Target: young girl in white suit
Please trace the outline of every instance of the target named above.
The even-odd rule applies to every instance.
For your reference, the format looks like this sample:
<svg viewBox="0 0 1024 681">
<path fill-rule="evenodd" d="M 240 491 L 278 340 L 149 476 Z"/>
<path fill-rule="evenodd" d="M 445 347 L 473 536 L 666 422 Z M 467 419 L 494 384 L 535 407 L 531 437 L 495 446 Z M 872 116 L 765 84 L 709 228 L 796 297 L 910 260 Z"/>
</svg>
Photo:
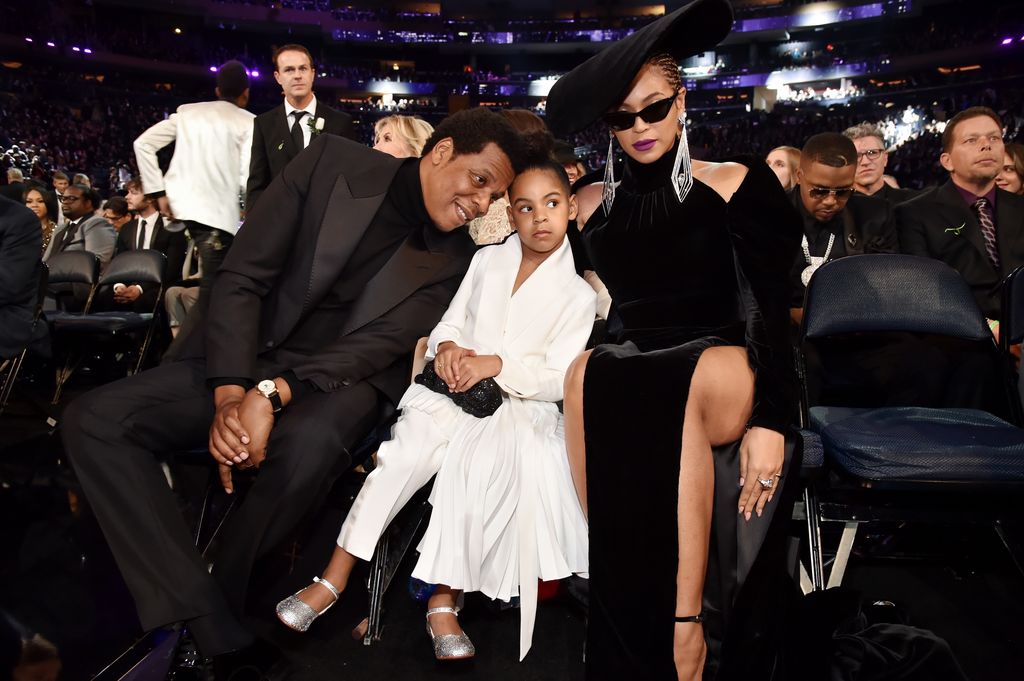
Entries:
<svg viewBox="0 0 1024 681">
<path fill-rule="evenodd" d="M 587 571 L 587 524 L 573 486 L 564 445 L 562 417 L 555 403 L 563 398 L 563 376 L 574 357 L 584 349 L 595 319 L 596 297 L 592 288 L 577 275 L 565 231 L 577 208 L 565 173 L 559 164 L 544 159 L 518 175 L 509 189 L 510 217 L 517 231 L 502 244 L 482 248 L 475 256 L 455 298 L 429 338 L 427 358 L 452 393 L 464 393 L 483 379 L 493 378 L 501 390 L 501 404 L 493 414 L 479 419 L 461 410 L 450 397 L 414 383 L 398 405 L 402 411 L 389 440 L 380 446 L 377 467 L 368 477 L 343 526 L 328 569 L 308 587 L 278 604 L 277 615 L 285 625 L 302 632 L 336 601 L 358 559 L 370 560 L 379 536 L 414 493 L 436 475 L 430 499 L 433 509 L 413 577 L 439 586 L 428 603 L 427 626 L 437 659 L 459 659 L 474 656 L 474 647 L 457 622 L 456 600 L 462 591 L 477 591 L 503 601 L 519 595 L 521 616 L 520 660 L 530 649 L 536 609 L 537 579 L 552 580 Z"/>
</svg>

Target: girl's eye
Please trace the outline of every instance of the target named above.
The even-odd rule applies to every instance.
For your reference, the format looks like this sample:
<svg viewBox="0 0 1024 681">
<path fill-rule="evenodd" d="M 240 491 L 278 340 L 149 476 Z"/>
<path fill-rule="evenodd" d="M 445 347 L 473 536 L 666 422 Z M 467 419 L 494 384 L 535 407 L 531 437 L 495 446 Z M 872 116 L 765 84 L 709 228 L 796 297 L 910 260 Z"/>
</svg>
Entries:
<svg viewBox="0 0 1024 681">
<path fill-rule="evenodd" d="M 547 207 L 552 208 L 558 207 L 557 206 L 559 201 L 555 200 L 551 200 L 547 202 Z"/>
<path fill-rule="evenodd" d="M 520 213 L 527 213 L 531 211 L 531 207 L 527 206 L 522 206 L 518 209 Z"/>
</svg>

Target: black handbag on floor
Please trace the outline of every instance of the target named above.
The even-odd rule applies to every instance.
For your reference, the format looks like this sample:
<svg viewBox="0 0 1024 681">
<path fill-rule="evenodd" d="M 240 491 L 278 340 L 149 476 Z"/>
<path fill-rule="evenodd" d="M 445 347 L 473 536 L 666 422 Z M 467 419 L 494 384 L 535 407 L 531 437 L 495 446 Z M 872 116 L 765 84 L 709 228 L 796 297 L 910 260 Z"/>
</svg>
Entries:
<svg viewBox="0 0 1024 681">
<path fill-rule="evenodd" d="M 433 391 L 448 397 L 465 412 L 477 418 L 483 418 L 494 414 L 502 402 L 502 396 L 501 389 L 492 378 L 483 379 L 464 393 L 454 393 L 449 390 L 447 385 L 436 373 L 434 369 L 434 362 L 430 361 L 425 366 L 423 372 L 415 377 L 415 382 Z"/>
</svg>

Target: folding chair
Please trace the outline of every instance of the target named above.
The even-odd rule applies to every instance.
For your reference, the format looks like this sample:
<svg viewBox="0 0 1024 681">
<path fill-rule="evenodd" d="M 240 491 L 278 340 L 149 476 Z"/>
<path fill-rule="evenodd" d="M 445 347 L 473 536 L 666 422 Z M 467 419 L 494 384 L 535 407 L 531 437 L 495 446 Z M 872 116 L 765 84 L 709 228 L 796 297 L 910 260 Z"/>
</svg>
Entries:
<svg viewBox="0 0 1024 681">
<path fill-rule="evenodd" d="M 2 377 L 0 384 L 0 414 L 2 414 L 9 400 L 13 387 L 32 341 L 16 356 L 0 363 L 0 373 Z M 44 300 L 46 299 L 49 270 L 45 263 L 40 263 L 39 278 L 37 293 L 37 301 L 32 323 L 34 332 L 42 317 Z"/>
<path fill-rule="evenodd" d="M 142 341 L 134 350 L 137 354 L 137 361 L 128 369 L 128 376 L 137 373 L 142 368 L 156 328 L 158 313 L 162 306 L 163 281 L 166 257 L 162 252 L 155 250 L 138 250 L 121 253 L 112 260 L 94 286 L 84 313 L 80 315 L 61 315 L 53 319 L 54 336 L 70 345 L 63 369 L 58 374 L 57 385 L 52 404 L 58 403 L 64 386 L 71 376 L 82 358 L 84 341 L 91 338 L 107 341 L 115 341 L 136 336 L 142 331 Z M 144 312 L 121 311 L 92 313 L 90 309 L 96 293 L 100 288 L 111 287 L 120 282 L 138 283 L 159 287 L 152 310 Z"/>
<path fill-rule="evenodd" d="M 879 520 L 991 524 L 1003 539 L 1002 521 L 1014 511 L 1024 487 L 1024 429 L 979 409 L 906 407 L 840 407 L 807 404 L 806 381 L 801 414 L 809 429 L 822 437 L 827 475 L 808 485 L 808 513 L 818 521 L 843 523 L 844 528 L 827 586 L 840 585 L 861 523 Z M 806 295 L 799 356 L 802 375 L 806 376 L 806 344 L 852 334 L 907 332 L 957 338 L 995 356 L 999 352 L 984 318 L 960 274 L 938 261 L 903 255 L 864 255 L 840 259 L 823 265 L 812 278 Z M 823 565 L 821 544 L 811 538 L 812 565 Z M 1020 568 L 1014 547 L 1004 539 L 1004 543 Z"/>
</svg>

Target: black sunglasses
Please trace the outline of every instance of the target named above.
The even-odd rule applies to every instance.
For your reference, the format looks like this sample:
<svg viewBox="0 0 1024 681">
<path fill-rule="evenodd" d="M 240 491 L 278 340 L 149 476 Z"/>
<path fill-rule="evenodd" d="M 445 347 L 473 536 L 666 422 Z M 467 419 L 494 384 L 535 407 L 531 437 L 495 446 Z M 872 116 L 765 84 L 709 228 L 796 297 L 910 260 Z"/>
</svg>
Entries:
<svg viewBox="0 0 1024 681">
<path fill-rule="evenodd" d="M 827 197 L 831 194 L 838 200 L 848 198 L 855 190 L 851 187 L 837 188 L 811 187 L 808 192 L 811 198 L 819 200 Z"/>
<path fill-rule="evenodd" d="M 603 115 L 602 119 L 612 130 L 620 131 L 632 128 L 637 117 L 648 123 L 655 123 L 663 120 L 668 114 L 677 95 L 673 95 L 665 99 L 657 101 L 651 104 L 637 112 L 618 111 L 608 112 Z"/>
</svg>

